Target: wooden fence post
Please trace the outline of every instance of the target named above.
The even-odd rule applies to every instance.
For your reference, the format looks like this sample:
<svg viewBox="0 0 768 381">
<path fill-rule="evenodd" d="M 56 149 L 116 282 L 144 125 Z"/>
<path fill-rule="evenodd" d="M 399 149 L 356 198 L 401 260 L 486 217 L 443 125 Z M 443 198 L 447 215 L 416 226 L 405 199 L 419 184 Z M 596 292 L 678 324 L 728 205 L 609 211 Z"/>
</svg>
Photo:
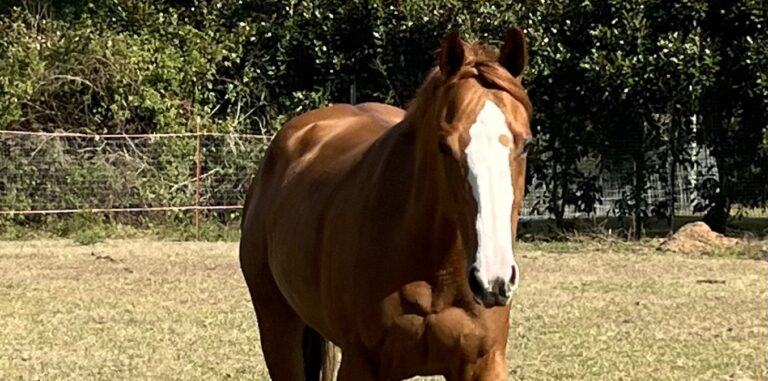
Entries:
<svg viewBox="0 0 768 381">
<path fill-rule="evenodd" d="M 196 186 L 195 207 L 195 216 L 196 238 L 198 241 L 200 238 L 200 212 L 201 190 L 201 140 L 202 136 L 201 131 L 201 122 L 199 117 L 197 117 L 196 124 L 196 153 L 195 157 L 196 165 L 196 173 L 195 182 Z"/>
</svg>

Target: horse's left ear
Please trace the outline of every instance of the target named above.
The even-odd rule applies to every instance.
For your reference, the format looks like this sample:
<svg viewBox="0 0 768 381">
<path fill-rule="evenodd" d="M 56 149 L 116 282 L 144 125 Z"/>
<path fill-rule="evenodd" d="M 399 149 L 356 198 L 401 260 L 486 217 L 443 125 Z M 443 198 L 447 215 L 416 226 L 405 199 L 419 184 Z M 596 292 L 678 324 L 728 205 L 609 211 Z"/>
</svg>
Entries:
<svg viewBox="0 0 768 381">
<path fill-rule="evenodd" d="M 512 27 L 507 32 L 504 41 L 504 43 L 500 51 L 499 63 L 515 77 L 519 77 L 527 64 L 528 57 L 526 44 L 524 35 L 521 29 L 517 27 Z"/>
</svg>

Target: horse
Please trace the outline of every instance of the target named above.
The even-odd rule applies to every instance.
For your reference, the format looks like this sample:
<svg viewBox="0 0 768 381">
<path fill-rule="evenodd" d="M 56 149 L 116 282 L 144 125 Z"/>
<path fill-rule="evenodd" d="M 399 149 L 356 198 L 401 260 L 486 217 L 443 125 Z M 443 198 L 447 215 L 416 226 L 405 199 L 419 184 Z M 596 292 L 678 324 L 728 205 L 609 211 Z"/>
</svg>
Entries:
<svg viewBox="0 0 768 381">
<path fill-rule="evenodd" d="M 448 380 L 505 380 L 508 376 L 506 357 L 511 298 L 519 283 L 519 269 L 514 254 L 519 212 L 524 195 L 526 148 L 531 140 L 532 106 L 520 79 L 528 60 L 524 33 L 515 26 L 507 31 L 500 49 L 465 40 L 457 30 L 446 34 L 436 52 L 437 61 L 405 110 L 381 103 L 335 104 L 308 111 L 289 120 L 275 135 L 248 190 L 241 220 L 240 266 L 255 312 L 263 355 L 271 379 L 281 381 L 316 380 L 333 376 L 328 361 L 334 347 L 341 351 L 337 380 L 399 380 L 421 375 L 442 375 Z"/>
</svg>

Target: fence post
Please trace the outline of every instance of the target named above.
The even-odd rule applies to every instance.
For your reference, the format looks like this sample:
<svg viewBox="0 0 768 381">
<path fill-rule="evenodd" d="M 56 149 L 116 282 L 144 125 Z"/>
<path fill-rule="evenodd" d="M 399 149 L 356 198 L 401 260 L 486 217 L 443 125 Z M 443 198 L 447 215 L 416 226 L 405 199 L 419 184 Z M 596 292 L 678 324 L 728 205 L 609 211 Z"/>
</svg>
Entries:
<svg viewBox="0 0 768 381">
<path fill-rule="evenodd" d="M 201 189 L 201 136 L 202 138 L 201 129 L 201 122 L 199 117 L 196 118 L 196 152 L 195 156 L 196 168 L 195 183 L 196 187 L 195 200 L 195 216 L 196 238 L 198 241 L 200 238 L 200 211 Z"/>
</svg>

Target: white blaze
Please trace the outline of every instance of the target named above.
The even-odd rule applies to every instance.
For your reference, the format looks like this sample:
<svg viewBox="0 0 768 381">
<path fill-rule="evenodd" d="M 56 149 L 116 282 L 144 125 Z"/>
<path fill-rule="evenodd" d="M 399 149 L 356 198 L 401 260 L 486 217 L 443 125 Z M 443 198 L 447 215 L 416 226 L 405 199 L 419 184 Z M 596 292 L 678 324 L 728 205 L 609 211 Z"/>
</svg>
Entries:
<svg viewBox="0 0 768 381">
<path fill-rule="evenodd" d="M 465 150 L 468 164 L 468 177 L 478 208 L 476 224 L 478 244 L 474 266 L 478 269 L 478 274 L 483 286 L 488 290 L 494 280 L 499 278 L 509 282 L 515 266 L 515 276 L 512 287 L 516 287 L 518 274 L 512 248 L 511 217 L 514 196 L 509 159 L 510 149 L 501 143 L 501 136 L 506 136 L 511 145 L 512 138 L 507 126 L 505 115 L 494 102 L 487 100 L 470 129 L 471 142 Z"/>
</svg>

